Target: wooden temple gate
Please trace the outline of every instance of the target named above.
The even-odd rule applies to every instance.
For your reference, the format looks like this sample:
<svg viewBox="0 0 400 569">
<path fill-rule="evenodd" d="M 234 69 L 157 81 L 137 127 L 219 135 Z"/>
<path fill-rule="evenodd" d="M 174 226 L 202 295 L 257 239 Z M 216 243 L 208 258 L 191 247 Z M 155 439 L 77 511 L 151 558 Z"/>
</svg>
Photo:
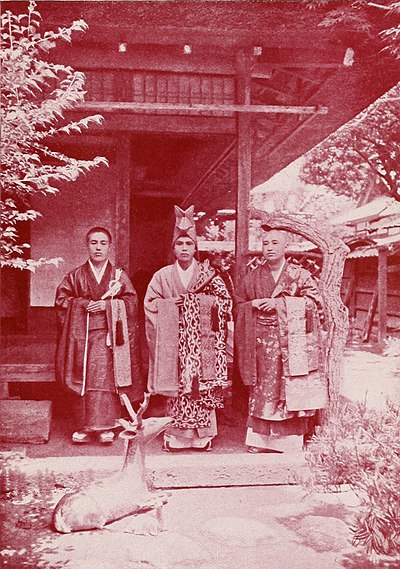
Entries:
<svg viewBox="0 0 400 569">
<path fill-rule="evenodd" d="M 132 275 L 139 271 L 153 272 L 168 261 L 174 203 L 186 207 L 194 203 L 196 209 L 211 215 L 221 208 L 236 209 L 236 262 L 238 276 L 242 273 L 248 249 L 249 203 L 250 190 L 300 156 L 382 94 L 394 83 L 398 66 L 371 60 L 356 48 L 357 38 L 319 28 L 316 16 L 297 3 L 266 2 L 43 2 L 39 5 L 45 28 L 53 29 L 83 17 L 89 25 L 88 32 L 67 45 L 52 51 L 51 57 L 84 72 L 86 76 L 87 101 L 69 114 L 69 118 L 96 113 L 104 115 L 104 124 L 83 135 L 60 138 L 57 144 L 77 157 L 107 156 L 110 163 L 109 173 L 91 177 L 76 195 L 80 205 L 73 209 L 75 196 L 61 207 L 58 199 L 43 204 L 45 218 L 38 234 L 32 227 L 32 251 L 37 256 L 60 256 L 67 260 L 57 272 L 33 275 L 30 285 L 30 300 L 24 313 L 27 324 L 18 333 L 27 346 L 38 328 L 54 340 L 54 312 L 52 306 L 55 285 L 64 273 L 77 263 L 71 252 L 81 255 L 81 239 L 92 218 L 102 215 L 115 236 L 116 262 Z M 37 362 L 6 349 L 2 365 L 3 381 L 47 381 L 53 378 L 52 361 Z M 6 348 L 18 342 L 12 324 L 22 312 L 11 306 L 7 318 L 10 323 Z"/>
</svg>

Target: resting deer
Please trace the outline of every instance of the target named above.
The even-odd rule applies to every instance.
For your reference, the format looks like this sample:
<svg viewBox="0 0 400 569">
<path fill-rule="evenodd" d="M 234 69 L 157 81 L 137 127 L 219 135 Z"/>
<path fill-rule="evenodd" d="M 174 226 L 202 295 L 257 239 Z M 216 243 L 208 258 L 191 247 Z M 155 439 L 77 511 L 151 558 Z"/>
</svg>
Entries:
<svg viewBox="0 0 400 569">
<path fill-rule="evenodd" d="M 143 419 L 143 414 L 148 406 L 150 395 L 146 393 L 144 400 L 136 415 L 126 395 L 121 396 L 130 415 L 131 421 L 120 419 L 120 423 L 124 428 L 120 435 L 125 441 L 125 449 L 124 462 L 120 472 L 101 481 L 93 482 L 81 490 L 69 493 L 62 497 L 56 506 L 53 515 L 53 524 L 55 529 L 62 533 L 68 533 L 76 531 L 99 529 L 109 523 L 130 515 L 154 509 L 159 510 L 167 501 L 166 495 L 159 495 L 150 492 L 147 484 L 145 468 L 145 449 L 149 442 L 162 432 L 171 421 L 170 417 L 159 417 Z"/>
</svg>

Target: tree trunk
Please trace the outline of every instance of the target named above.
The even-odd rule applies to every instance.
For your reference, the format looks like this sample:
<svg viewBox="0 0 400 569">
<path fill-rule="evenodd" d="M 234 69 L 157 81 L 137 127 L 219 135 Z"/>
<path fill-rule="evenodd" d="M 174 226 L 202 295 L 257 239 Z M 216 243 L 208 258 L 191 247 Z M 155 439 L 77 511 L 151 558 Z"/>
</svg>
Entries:
<svg viewBox="0 0 400 569">
<path fill-rule="evenodd" d="M 348 331 L 348 311 L 341 299 L 340 290 L 346 257 L 349 250 L 342 240 L 322 232 L 314 226 L 304 222 L 293 216 L 284 214 L 268 214 L 262 211 L 252 208 L 251 212 L 255 218 L 261 219 L 262 223 L 272 228 L 285 230 L 301 236 L 315 244 L 321 251 L 323 258 L 323 264 L 320 277 L 319 287 L 324 300 L 327 320 L 327 338 L 325 354 L 325 366 L 329 398 L 328 414 L 333 413 L 338 403 L 343 357 Z"/>
</svg>

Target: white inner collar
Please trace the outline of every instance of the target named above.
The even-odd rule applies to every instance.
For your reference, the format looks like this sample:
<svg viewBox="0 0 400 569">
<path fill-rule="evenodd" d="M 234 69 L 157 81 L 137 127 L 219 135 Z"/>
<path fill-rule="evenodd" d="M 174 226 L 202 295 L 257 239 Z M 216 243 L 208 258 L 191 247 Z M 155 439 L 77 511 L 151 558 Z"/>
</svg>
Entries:
<svg viewBox="0 0 400 569">
<path fill-rule="evenodd" d="M 178 261 L 176 261 L 176 263 L 178 274 L 184 287 L 187 288 L 192 278 L 195 267 L 195 262 L 193 258 L 191 265 L 186 269 L 183 269 L 180 265 Z"/>
<path fill-rule="evenodd" d="M 102 267 L 98 271 L 89 258 L 89 264 L 93 274 L 98 284 L 100 284 L 100 283 L 102 279 L 108 263 L 108 260 L 105 261 Z"/>
</svg>

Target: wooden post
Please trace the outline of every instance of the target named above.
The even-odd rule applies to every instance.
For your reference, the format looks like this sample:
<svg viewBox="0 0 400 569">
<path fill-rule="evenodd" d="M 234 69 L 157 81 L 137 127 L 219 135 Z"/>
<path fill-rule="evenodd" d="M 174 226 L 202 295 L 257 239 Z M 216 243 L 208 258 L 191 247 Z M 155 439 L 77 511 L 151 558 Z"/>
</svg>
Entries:
<svg viewBox="0 0 400 569">
<path fill-rule="evenodd" d="M 388 248 L 380 248 L 378 254 L 378 344 L 380 349 L 382 350 L 387 331 L 387 296 L 388 252 Z"/>
<path fill-rule="evenodd" d="M 131 160 L 131 140 L 129 135 L 124 135 L 119 138 L 116 153 L 117 185 L 116 200 L 115 247 L 115 257 L 116 265 L 120 268 L 124 268 L 129 273 L 130 241 L 130 182 Z"/>
<path fill-rule="evenodd" d="M 364 326 L 362 340 L 364 343 L 369 342 L 377 307 L 378 295 L 378 288 L 375 288 L 372 297 L 368 311 Z"/>
<path fill-rule="evenodd" d="M 248 250 L 249 242 L 249 212 L 248 210 L 251 186 L 251 115 L 244 113 L 237 113 L 237 193 L 236 216 L 236 227 L 235 246 L 236 252 L 235 281 L 236 283 L 243 277 L 245 265 L 245 256 Z M 251 59 L 250 54 L 243 50 L 238 53 L 237 60 L 237 102 L 240 104 L 250 104 Z"/>
</svg>

